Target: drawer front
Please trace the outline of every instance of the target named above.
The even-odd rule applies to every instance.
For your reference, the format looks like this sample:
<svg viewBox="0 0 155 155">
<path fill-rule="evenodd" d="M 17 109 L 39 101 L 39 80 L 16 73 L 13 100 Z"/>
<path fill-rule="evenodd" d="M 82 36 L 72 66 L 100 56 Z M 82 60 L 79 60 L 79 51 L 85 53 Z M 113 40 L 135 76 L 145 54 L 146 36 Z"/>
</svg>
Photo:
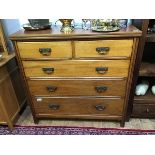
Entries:
<svg viewBox="0 0 155 155">
<path fill-rule="evenodd" d="M 39 98 L 34 98 L 33 101 L 36 113 L 39 114 L 61 115 L 120 115 L 122 114 L 123 106 L 123 100 L 119 99 L 112 99 L 94 98 L 81 98 L 83 99 L 77 98 L 43 98 L 37 97 Z"/>
<path fill-rule="evenodd" d="M 90 79 L 92 80 L 85 79 L 87 80 L 28 80 L 28 84 L 32 95 L 41 96 L 84 96 L 124 96 L 125 92 L 126 84 L 126 80 L 98 80 Z"/>
<path fill-rule="evenodd" d="M 117 77 L 127 77 L 128 75 L 129 61 L 127 60 L 81 60 L 69 60 L 65 60 L 63 61 L 23 61 L 23 64 L 26 76 L 29 77 L 108 77 L 112 76 Z"/>
<path fill-rule="evenodd" d="M 132 115 L 138 117 L 147 117 L 145 118 L 150 117 L 155 117 L 155 105 L 153 104 L 133 104 L 133 108 Z"/>
<path fill-rule="evenodd" d="M 49 58 L 71 58 L 72 56 L 72 49 L 70 40 L 65 42 L 18 42 L 18 49 L 20 53 L 21 58 L 42 58 L 40 59 Z"/>
<path fill-rule="evenodd" d="M 122 57 L 120 56 L 127 57 L 131 57 L 133 43 L 133 39 L 129 39 L 131 40 L 109 40 L 91 41 L 75 41 L 75 54 L 77 58 L 80 57 L 98 57 L 102 58 L 107 57 Z"/>
</svg>

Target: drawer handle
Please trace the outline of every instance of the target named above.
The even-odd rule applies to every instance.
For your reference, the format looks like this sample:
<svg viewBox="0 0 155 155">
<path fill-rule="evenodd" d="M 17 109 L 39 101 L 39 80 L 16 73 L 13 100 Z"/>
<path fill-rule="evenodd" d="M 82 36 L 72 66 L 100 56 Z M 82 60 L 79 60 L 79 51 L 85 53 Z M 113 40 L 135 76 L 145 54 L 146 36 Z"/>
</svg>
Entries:
<svg viewBox="0 0 155 155">
<path fill-rule="evenodd" d="M 46 87 L 49 92 L 55 92 L 57 89 L 57 87 L 55 86 L 48 86 Z"/>
<path fill-rule="evenodd" d="M 109 88 L 106 86 L 96 86 L 95 88 L 98 93 L 100 93 L 104 92 Z"/>
<path fill-rule="evenodd" d="M 51 48 L 39 48 L 39 52 L 44 56 L 48 56 L 51 55 L 51 50 L 52 52 Z"/>
<path fill-rule="evenodd" d="M 110 49 L 109 47 L 97 47 L 96 50 L 99 54 L 104 55 L 108 54 L 108 53 Z"/>
<path fill-rule="evenodd" d="M 97 73 L 101 74 L 105 74 L 108 70 L 108 67 L 96 67 L 96 69 Z"/>
<path fill-rule="evenodd" d="M 44 99 L 37 97 L 39 98 L 36 98 L 37 103 L 38 102 L 42 102 L 43 100 Z"/>
<path fill-rule="evenodd" d="M 53 110 L 58 110 L 60 107 L 60 105 L 56 104 L 49 104 L 49 108 Z"/>
<path fill-rule="evenodd" d="M 102 111 L 105 110 L 106 107 L 103 105 L 97 104 L 99 105 L 95 105 L 95 107 L 98 111 Z"/>
<path fill-rule="evenodd" d="M 54 68 L 47 67 L 43 67 L 45 68 L 42 68 L 43 72 L 47 74 L 52 74 L 54 72 Z"/>
</svg>

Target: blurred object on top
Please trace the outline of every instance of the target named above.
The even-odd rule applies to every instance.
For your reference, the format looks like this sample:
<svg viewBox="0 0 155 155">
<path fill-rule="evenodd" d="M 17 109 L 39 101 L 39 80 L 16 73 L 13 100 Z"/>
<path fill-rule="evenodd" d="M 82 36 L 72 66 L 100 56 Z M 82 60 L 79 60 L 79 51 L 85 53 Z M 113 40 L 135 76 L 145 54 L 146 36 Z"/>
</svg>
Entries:
<svg viewBox="0 0 155 155">
<path fill-rule="evenodd" d="M 35 30 L 39 30 L 50 29 L 51 27 L 51 22 L 50 24 L 49 19 L 28 19 L 29 23 L 25 24 L 23 24 L 23 28 L 26 30 L 33 30 L 31 31 Z"/>
<path fill-rule="evenodd" d="M 73 24 L 71 24 L 73 20 L 74 19 L 59 19 L 59 20 L 62 24 L 61 30 L 59 31 L 67 33 L 70 32 L 72 32 L 74 30 L 74 26 L 71 25 Z"/>
<path fill-rule="evenodd" d="M 93 19 L 92 22 L 92 28 L 91 28 L 93 31 L 104 32 L 116 31 L 120 29 L 119 26 L 119 20 L 117 19 Z"/>
<path fill-rule="evenodd" d="M 120 28 L 126 28 L 127 26 L 128 20 L 126 19 L 119 19 L 118 23 Z"/>
<path fill-rule="evenodd" d="M 155 33 L 155 19 L 150 19 L 150 20 L 148 27 L 148 31 L 147 29 L 148 33 Z"/>
</svg>

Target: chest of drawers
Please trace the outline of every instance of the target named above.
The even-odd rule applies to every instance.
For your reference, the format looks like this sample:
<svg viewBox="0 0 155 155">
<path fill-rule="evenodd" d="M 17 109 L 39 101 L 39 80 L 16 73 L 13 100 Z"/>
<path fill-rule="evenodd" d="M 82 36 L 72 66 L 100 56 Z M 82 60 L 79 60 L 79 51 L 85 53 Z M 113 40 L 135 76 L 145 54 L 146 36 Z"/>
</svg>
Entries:
<svg viewBox="0 0 155 155">
<path fill-rule="evenodd" d="M 138 42 L 141 32 L 133 26 L 126 28 L 117 32 L 105 33 L 97 33 L 86 30 L 76 30 L 69 34 L 64 34 L 60 32 L 60 29 L 54 28 L 52 30 L 48 30 L 32 32 L 22 30 L 12 35 L 11 38 L 15 47 L 22 75 L 25 81 L 25 85 L 33 116 L 35 121 L 42 118 L 61 118 L 65 119 L 69 118 L 74 119 L 91 119 L 116 120 L 121 122 L 121 126 L 124 126 L 125 119 L 128 102 L 129 93 L 133 76 L 133 71 L 137 49 Z"/>
</svg>

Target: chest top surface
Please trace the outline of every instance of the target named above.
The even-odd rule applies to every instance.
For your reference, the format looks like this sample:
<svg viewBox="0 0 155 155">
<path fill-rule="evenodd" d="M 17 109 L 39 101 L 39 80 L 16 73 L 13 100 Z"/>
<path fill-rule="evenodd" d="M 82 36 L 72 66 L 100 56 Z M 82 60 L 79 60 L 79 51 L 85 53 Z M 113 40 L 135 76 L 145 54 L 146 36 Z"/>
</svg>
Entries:
<svg viewBox="0 0 155 155">
<path fill-rule="evenodd" d="M 98 38 L 112 38 L 121 37 L 119 38 L 128 37 L 140 37 L 141 35 L 141 31 L 135 27 L 131 25 L 126 28 L 118 30 L 120 31 L 110 32 L 93 32 L 90 30 L 78 29 L 74 29 L 74 31 L 70 33 L 65 34 L 67 33 L 60 32 L 60 27 L 54 27 L 54 25 L 51 29 L 45 30 L 35 31 L 31 31 L 19 30 L 19 31 L 15 33 L 10 36 L 10 39 L 15 41 L 22 40 L 20 41 L 29 40 L 49 40 L 54 39 L 58 40 L 65 39 L 81 39 Z"/>
</svg>

